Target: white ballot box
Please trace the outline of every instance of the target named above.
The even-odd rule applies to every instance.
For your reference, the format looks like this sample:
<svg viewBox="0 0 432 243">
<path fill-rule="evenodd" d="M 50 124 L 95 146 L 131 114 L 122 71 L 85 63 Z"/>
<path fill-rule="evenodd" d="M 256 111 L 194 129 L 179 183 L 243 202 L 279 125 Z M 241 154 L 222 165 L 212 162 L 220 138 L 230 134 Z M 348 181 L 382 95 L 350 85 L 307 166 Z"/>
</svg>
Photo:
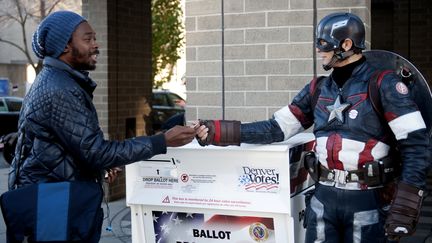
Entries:
<svg viewBox="0 0 432 243">
<path fill-rule="evenodd" d="M 127 204 L 131 207 L 132 243 L 211 243 L 222 242 L 245 243 L 263 242 L 268 243 L 298 243 L 304 241 L 303 219 L 305 206 L 304 201 L 304 192 L 313 188 L 313 183 L 300 161 L 301 152 L 311 150 L 314 145 L 314 138 L 312 133 L 302 133 L 282 143 L 267 145 L 249 145 L 221 147 L 213 146 L 201 147 L 195 142 L 179 148 L 169 148 L 167 154 L 155 156 L 151 159 L 126 166 L 126 186 Z"/>
</svg>

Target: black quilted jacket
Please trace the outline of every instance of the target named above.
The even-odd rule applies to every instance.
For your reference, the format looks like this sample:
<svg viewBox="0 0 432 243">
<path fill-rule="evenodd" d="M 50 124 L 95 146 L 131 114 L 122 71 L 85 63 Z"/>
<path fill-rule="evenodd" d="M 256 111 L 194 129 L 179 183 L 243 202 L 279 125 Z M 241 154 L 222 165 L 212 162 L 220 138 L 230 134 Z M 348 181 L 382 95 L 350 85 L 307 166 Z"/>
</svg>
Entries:
<svg viewBox="0 0 432 243">
<path fill-rule="evenodd" d="M 9 189 L 13 189 L 16 185 L 20 186 L 33 183 L 57 181 L 92 180 L 99 179 L 102 171 L 112 167 L 124 165 L 149 158 L 157 154 L 166 153 L 166 146 L 163 134 L 149 137 L 138 137 L 122 141 L 108 141 L 104 139 L 104 135 L 99 126 L 96 110 L 92 102 L 92 93 L 97 85 L 85 73 L 74 70 L 68 65 L 57 59 L 46 57 L 44 61 L 44 67 L 37 77 L 25 99 L 21 110 L 19 122 L 19 137 L 15 156 L 9 176 Z M 18 163 L 18 159 L 21 155 L 22 160 Z"/>
</svg>

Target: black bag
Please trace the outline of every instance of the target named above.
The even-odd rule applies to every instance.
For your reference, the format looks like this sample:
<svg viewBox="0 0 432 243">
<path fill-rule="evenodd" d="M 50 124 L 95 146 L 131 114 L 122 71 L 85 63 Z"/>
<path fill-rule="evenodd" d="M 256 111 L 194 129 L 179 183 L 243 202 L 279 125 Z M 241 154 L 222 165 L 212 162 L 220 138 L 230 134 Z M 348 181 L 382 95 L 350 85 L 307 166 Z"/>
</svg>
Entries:
<svg viewBox="0 0 432 243">
<path fill-rule="evenodd" d="M 7 228 L 6 230 L 8 243 L 17 242 L 22 242 L 26 237 L 29 242 L 71 242 L 75 241 L 84 242 L 98 242 L 100 234 L 94 234 L 100 231 L 103 220 L 103 211 L 101 207 L 101 203 L 103 198 L 103 191 L 100 184 L 96 182 L 84 181 L 74 181 L 72 182 L 62 182 L 33 184 L 3 193 L 0 198 L 1 208 Z M 97 240 L 91 238 L 96 236 Z"/>
</svg>

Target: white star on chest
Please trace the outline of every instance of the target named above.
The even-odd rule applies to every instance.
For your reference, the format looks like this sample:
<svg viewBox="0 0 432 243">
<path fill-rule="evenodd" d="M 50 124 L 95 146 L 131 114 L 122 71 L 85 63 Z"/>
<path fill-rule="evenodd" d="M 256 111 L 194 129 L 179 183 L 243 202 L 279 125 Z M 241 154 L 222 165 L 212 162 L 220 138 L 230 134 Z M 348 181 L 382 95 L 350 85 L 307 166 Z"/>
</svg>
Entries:
<svg viewBox="0 0 432 243">
<path fill-rule="evenodd" d="M 350 104 L 346 103 L 341 104 L 340 100 L 340 96 L 338 95 L 333 105 L 326 106 L 327 109 L 330 113 L 328 121 L 329 123 L 333 121 L 334 119 L 338 119 L 340 122 L 344 123 L 344 119 L 343 112 L 349 108 Z"/>
</svg>

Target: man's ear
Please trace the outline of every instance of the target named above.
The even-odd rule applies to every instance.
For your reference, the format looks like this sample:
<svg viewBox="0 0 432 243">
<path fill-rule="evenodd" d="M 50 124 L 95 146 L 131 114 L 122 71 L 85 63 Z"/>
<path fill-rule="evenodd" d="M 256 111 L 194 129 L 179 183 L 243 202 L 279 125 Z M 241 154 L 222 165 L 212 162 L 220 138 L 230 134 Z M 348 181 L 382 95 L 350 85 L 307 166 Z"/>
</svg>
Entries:
<svg viewBox="0 0 432 243">
<path fill-rule="evenodd" d="M 342 44 L 342 49 L 345 51 L 351 50 L 351 49 L 353 45 L 353 41 L 350 39 L 345 39 Z"/>
<path fill-rule="evenodd" d="M 66 46 L 63 52 L 63 54 L 70 52 L 72 50 L 71 43 L 70 41 Z"/>
</svg>

